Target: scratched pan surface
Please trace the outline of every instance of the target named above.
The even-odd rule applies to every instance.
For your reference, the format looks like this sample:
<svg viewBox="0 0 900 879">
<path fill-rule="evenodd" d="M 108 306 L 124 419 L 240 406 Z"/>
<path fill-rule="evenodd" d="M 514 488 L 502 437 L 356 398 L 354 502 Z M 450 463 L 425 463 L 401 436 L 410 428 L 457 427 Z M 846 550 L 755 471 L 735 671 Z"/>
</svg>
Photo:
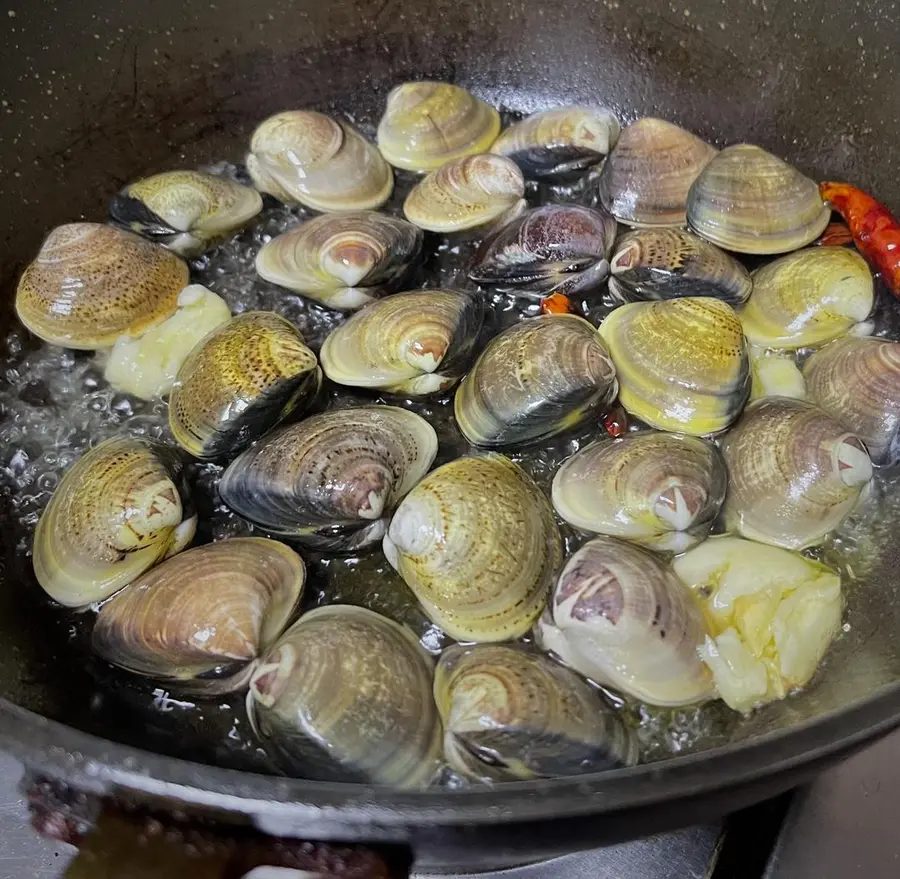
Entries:
<svg viewBox="0 0 900 879">
<path fill-rule="evenodd" d="M 848 178 L 900 209 L 900 99 L 893 59 L 900 35 L 900 13 L 892 2 L 721 3 L 595 2 L 333 0 L 329 3 L 156 0 L 153 4 L 102 0 L 77 4 L 10 1 L 0 13 L 0 280 L 0 340 L 12 328 L 12 293 L 17 275 L 51 226 L 76 218 L 101 219 L 108 195 L 130 178 L 165 168 L 240 157 L 255 121 L 282 108 L 305 106 L 350 113 L 360 122 L 374 121 L 389 87 L 403 79 L 428 77 L 457 81 L 503 109 L 525 112 L 564 102 L 605 102 L 625 119 L 660 114 L 717 143 L 752 140 L 790 160 L 815 177 Z M 862 528 L 850 534 L 865 568 L 849 599 L 848 624 L 814 687 L 800 697 L 771 706 L 732 728 L 718 747 L 617 773 L 491 789 L 413 794 L 279 778 L 178 759 L 137 725 L 96 710 L 93 679 L 73 657 L 66 624 L 48 622 L 9 519 L 9 494 L 0 500 L 0 743 L 36 767 L 90 790 L 299 835 L 412 842 L 423 868 L 495 867 L 705 819 L 785 789 L 900 722 L 900 644 L 896 578 L 900 557 L 891 538 L 900 518 L 900 499 L 888 491 Z"/>
</svg>

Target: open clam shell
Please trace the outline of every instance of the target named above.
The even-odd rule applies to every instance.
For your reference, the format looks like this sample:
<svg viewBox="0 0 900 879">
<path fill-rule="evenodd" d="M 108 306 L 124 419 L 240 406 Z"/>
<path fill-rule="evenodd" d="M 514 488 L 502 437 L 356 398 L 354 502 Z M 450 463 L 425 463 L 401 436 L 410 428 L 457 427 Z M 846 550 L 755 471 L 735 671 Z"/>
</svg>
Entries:
<svg viewBox="0 0 900 879">
<path fill-rule="evenodd" d="M 601 202 L 620 222 L 634 226 L 684 225 L 688 192 L 698 175 L 717 153 L 716 149 L 683 128 L 660 119 L 649 117 L 634 121 L 622 131 L 615 148 L 609 156 L 600 175 L 599 194 Z"/>
<path fill-rule="evenodd" d="M 92 223 L 73 223 L 57 227 L 46 238 L 35 260 L 26 267 L 17 286 L 15 306 L 19 318 L 28 329 L 44 341 L 67 348 L 90 350 L 111 347 L 121 335 L 139 335 L 169 317 L 176 311 L 179 294 L 190 280 L 187 264 L 170 252 L 137 236 L 110 226 Z"/>
<path fill-rule="evenodd" d="M 582 318 L 572 315 L 547 315 L 518 323 L 498 335 L 486 346 L 457 391 L 454 403 L 454 412 L 458 426 L 468 441 L 474 445 L 494 448 L 547 438 L 577 425 L 609 405 L 617 392 L 616 374 L 612 361 L 595 328 Z"/>
<path fill-rule="evenodd" d="M 820 543 L 825 536 L 836 528 L 856 504 L 872 476 L 872 465 L 864 445 L 859 438 L 811 403 L 782 397 L 764 398 L 749 407 L 740 420 L 723 439 L 722 448 L 729 470 L 729 485 L 725 508 L 726 526 L 745 537 L 790 549 L 803 549 Z"/>
<path fill-rule="evenodd" d="M 471 294 L 447 290 L 427 290 L 393 295 L 364 309 L 331 332 L 322 347 L 320 357 L 325 374 L 337 384 L 383 390 L 391 393 L 417 397 L 444 391 L 456 384 L 471 361 L 482 325 L 484 308 L 483 299 Z"/>
<path fill-rule="evenodd" d="M 197 523 L 179 460 L 169 447 L 147 439 L 126 437 L 109 439 L 84 454 L 62 478 L 37 525 L 34 540 L 33 564 L 37 581 L 53 600 L 70 607 L 81 607 L 107 598 L 164 558 L 182 550 L 193 539 Z"/>
<path fill-rule="evenodd" d="M 551 581 L 561 558 L 561 540 L 549 501 L 523 470 L 502 455 L 489 455 L 459 458 L 429 473 L 400 503 L 384 538 L 384 554 L 417 596 L 429 618 L 457 640 L 485 642 L 506 640 L 525 634 L 543 610 Z"/>
<path fill-rule="evenodd" d="M 687 207 L 687 219 L 692 229 L 704 238 L 728 250 L 752 254 L 778 254 L 801 248 L 815 240 L 825 230 L 832 212 L 823 202 L 816 183 L 785 162 L 755 145 L 737 144 L 724 149 L 707 165 L 691 187 Z"/>
<path fill-rule="evenodd" d="M 444 723 L 444 756 L 451 768 L 469 778 L 485 782 L 574 775 L 635 764 L 638 757 L 637 737 L 605 703 L 599 693 L 571 671 L 523 645 L 456 645 L 443 652 L 435 673 L 434 696 Z"/>
<path fill-rule="evenodd" d="M 100 610 L 92 634 L 92 649 L 102 658 L 133 673 L 177 684 L 183 689 L 209 694 L 229 692 L 246 685 L 258 658 L 276 640 L 298 608 L 305 579 L 304 563 L 294 551 L 275 541 L 262 538 L 234 538 L 198 547 L 178 555 L 142 575 L 110 600 Z"/>
<path fill-rule="evenodd" d="M 388 94 L 386 108 L 378 126 L 377 139 L 382 156 L 393 166 L 411 171 L 430 172 L 449 161 L 488 151 L 500 132 L 500 118 L 496 110 L 461 87 L 447 83 L 421 81 L 399 84 Z"/>
<path fill-rule="evenodd" d="M 251 718 L 266 747 L 289 772 L 321 780 L 387 784 L 405 788 L 426 786 L 439 771 L 441 725 L 432 695 L 432 662 L 410 630 L 367 609 L 344 605 L 332 605 L 312 610 L 301 617 L 266 655 L 251 682 L 248 703 Z"/>
<path fill-rule="evenodd" d="M 273 427 L 289 413 L 310 403 L 315 398 L 321 383 L 321 372 L 313 352 L 305 345 L 299 332 L 284 318 L 269 312 L 248 312 L 234 318 L 208 336 L 191 351 L 180 369 L 169 399 L 169 426 L 176 441 L 196 458 L 209 459 L 234 454 Z"/>
<path fill-rule="evenodd" d="M 297 203 L 324 212 L 376 209 L 387 201 L 393 190 L 393 173 L 375 146 L 367 141 L 353 126 L 314 111 L 286 111 L 265 119 L 254 131 L 246 161 L 247 170 L 258 189 L 288 203 Z"/>
</svg>

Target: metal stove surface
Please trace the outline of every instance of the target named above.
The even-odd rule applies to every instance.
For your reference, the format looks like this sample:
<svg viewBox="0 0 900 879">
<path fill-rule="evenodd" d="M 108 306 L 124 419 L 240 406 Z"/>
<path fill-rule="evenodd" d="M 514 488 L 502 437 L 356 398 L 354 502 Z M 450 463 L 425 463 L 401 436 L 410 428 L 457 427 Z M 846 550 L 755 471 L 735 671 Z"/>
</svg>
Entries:
<svg viewBox="0 0 900 879">
<path fill-rule="evenodd" d="M 575 854 L 512 870 L 457 877 L 451 879 L 896 879 L 900 874 L 900 835 L 896 831 L 900 802 L 900 731 L 867 749 L 795 794 L 785 816 L 782 803 L 765 804 L 727 819 L 722 825 L 700 826 L 612 847 Z M 75 849 L 41 839 L 29 826 L 25 803 L 17 788 L 23 770 L 15 760 L 0 753 L 0 879 L 56 879 L 63 876 Z M 767 832 L 766 823 L 780 823 L 775 833 Z M 412 879 L 433 879 L 416 873 Z"/>
</svg>

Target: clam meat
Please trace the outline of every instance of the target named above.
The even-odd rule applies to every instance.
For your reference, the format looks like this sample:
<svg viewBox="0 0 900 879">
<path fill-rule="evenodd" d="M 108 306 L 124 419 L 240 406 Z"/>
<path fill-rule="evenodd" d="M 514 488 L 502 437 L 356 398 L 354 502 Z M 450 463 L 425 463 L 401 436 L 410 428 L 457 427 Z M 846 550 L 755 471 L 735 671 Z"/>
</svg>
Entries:
<svg viewBox="0 0 900 879">
<path fill-rule="evenodd" d="M 370 143 L 350 124 L 313 111 L 286 111 L 268 118 L 257 127 L 252 136 L 246 166 L 256 188 L 287 203 L 297 203 L 322 212 L 358 211 L 378 208 L 387 201 L 393 190 L 393 173 L 374 145 Z"/>
<path fill-rule="evenodd" d="M 449 162 L 428 174 L 411 190 L 404 203 L 403 210 L 407 220 L 423 230 L 441 233 L 453 233 L 483 230 L 496 224 L 500 225 L 516 216 L 525 209 L 524 190 L 524 179 L 518 167 L 507 158 L 491 154 L 477 154 Z"/>
<path fill-rule="evenodd" d="M 900 455 L 900 342 L 880 338 L 875 339 L 846 336 L 831 343 L 814 353 L 804 364 L 803 371 L 809 399 L 842 425 L 863 440 L 873 460 L 880 464 L 893 463 Z"/>
<path fill-rule="evenodd" d="M 604 107 L 569 106 L 535 113 L 506 129 L 494 143 L 491 152 L 505 156 L 515 162 L 527 178 L 557 182 L 567 182 L 603 160 L 615 145 L 620 133 L 620 125 L 612 111 Z"/>
<path fill-rule="evenodd" d="M 726 527 L 748 538 L 791 549 L 803 549 L 820 543 L 827 534 L 836 529 L 857 503 L 873 475 L 872 464 L 861 440 L 816 406 L 804 401 L 772 396 L 753 404 L 721 442 L 729 473 L 729 483 L 725 509 Z"/>
<path fill-rule="evenodd" d="M 297 611 L 305 580 L 305 567 L 299 556 L 284 544 L 263 538 L 232 538 L 188 550 L 145 572 L 101 607 L 92 634 L 93 651 L 101 658 L 128 671 L 209 695 L 233 691 L 246 685 L 260 655 L 269 649 Z"/>
<path fill-rule="evenodd" d="M 385 111 L 378 125 L 377 142 L 382 155 L 391 165 L 408 171 L 429 172 L 452 160 L 488 151 L 500 132 L 500 117 L 495 109 L 463 88 L 452 84 L 427 81 L 406 82 L 393 88 L 388 95 Z"/>
<path fill-rule="evenodd" d="M 610 262 L 609 293 L 619 302 L 706 296 L 717 298 L 734 307 L 742 305 L 750 295 L 752 285 L 749 272 L 733 257 L 701 238 L 677 227 L 638 229 L 624 235 L 616 243 Z"/>
<path fill-rule="evenodd" d="M 292 411 L 304 409 L 315 397 L 321 384 L 321 372 L 313 352 L 307 348 L 295 327 L 282 317 L 270 312 L 247 312 L 234 318 L 208 335 L 191 351 L 179 371 L 169 399 L 169 425 L 175 440 L 195 458 L 212 459 L 235 453 L 272 428 Z"/>
<path fill-rule="evenodd" d="M 795 250 L 813 242 L 825 230 L 832 212 L 823 202 L 816 183 L 785 162 L 755 145 L 738 144 L 725 148 L 708 163 L 691 187 L 687 205 L 687 221 L 696 233 L 727 250 L 752 254 L 777 254 Z"/>
<path fill-rule="evenodd" d="M 543 611 L 551 582 L 561 558 L 561 540 L 549 501 L 527 474 L 509 459 L 496 454 L 458 458 L 428 474 L 402 501 L 392 519 L 383 543 L 385 555 L 416 595 L 427 615 L 450 636 L 461 641 L 491 642 L 511 639 L 525 634 Z"/>
<path fill-rule="evenodd" d="M 197 171 L 180 170 L 161 173 L 131 183 L 113 198 L 109 209 L 112 219 L 125 228 L 149 238 L 186 257 L 199 255 L 218 240 L 241 228 L 262 210 L 262 198 L 256 190 L 221 177 Z"/>
<path fill-rule="evenodd" d="M 402 220 L 372 211 L 360 211 L 320 216 L 305 222 L 272 239 L 263 246 L 256 257 L 256 271 L 264 279 L 297 292 L 331 308 L 351 311 L 399 288 L 421 256 L 423 234 L 418 228 Z"/>
<path fill-rule="evenodd" d="M 571 428 L 604 411 L 614 399 L 617 390 L 616 371 L 597 330 L 584 319 L 573 315 L 546 315 L 517 323 L 497 336 L 486 346 L 456 392 L 453 411 L 459 428 L 470 444 L 494 448 L 544 439 Z"/>
<path fill-rule="evenodd" d="M 444 725 L 443 756 L 453 770 L 473 780 L 486 782 L 575 775 L 635 764 L 638 758 L 637 737 L 605 703 L 599 692 L 572 672 L 534 650 L 518 645 L 453 645 L 442 654 L 435 673 L 434 696 Z"/>
<path fill-rule="evenodd" d="M 121 437 L 108 440 L 85 453 L 64 475 L 39 521 L 34 536 L 33 567 L 38 582 L 53 600 L 68 607 L 83 607 L 107 598 L 166 557 L 182 551 L 193 539 L 197 524 L 180 461 L 169 447 L 147 439 Z"/>
<path fill-rule="evenodd" d="M 606 211 L 574 205 L 547 204 L 527 211 L 512 220 L 482 243 L 469 270 L 470 279 L 481 285 L 506 289 L 515 293 L 542 297 L 558 292 L 568 295 L 583 295 L 595 291 L 606 278 L 609 265 L 607 261 L 616 233 L 616 222 Z"/>
<path fill-rule="evenodd" d="M 680 706 L 707 700 L 714 695 L 712 676 L 697 654 L 707 634 L 698 604 L 667 564 L 650 551 L 611 537 L 595 537 L 570 557 L 560 575 L 546 613 L 537 626 L 538 643 L 589 679 L 650 704 L 664 706 Z"/>
<path fill-rule="evenodd" d="M 634 432 L 613 440 L 601 440 L 588 444 L 564 462 L 555 475 L 552 487 L 552 501 L 557 513 L 569 523 L 582 530 L 619 537 L 660 550 L 682 551 L 707 536 L 725 498 L 727 474 L 721 453 L 711 442 L 697 437 L 651 432 Z"/>
<path fill-rule="evenodd" d="M 734 710 L 748 712 L 756 706 L 780 699 L 808 683 L 840 627 L 842 611 L 841 578 L 829 568 L 798 553 L 736 537 L 715 536 L 674 560 L 675 574 L 699 597 L 709 631 L 699 652 L 712 673 L 717 694 Z"/>
<path fill-rule="evenodd" d="M 270 533 L 315 546 L 354 549 L 382 539 L 388 517 L 402 497 L 426 475 L 437 453 L 438 441 L 434 430 L 423 418 L 407 410 L 387 405 L 328 411 L 280 429 L 239 455 L 224 472 L 219 484 L 219 497 L 237 514 Z"/>
<path fill-rule="evenodd" d="M 432 694 L 432 661 L 408 629 L 369 610 L 355 606 L 335 605 L 314 609 L 303 615 L 266 654 L 251 680 L 248 707 L 251 720 L 266 747 L 287 772 L 321 780 L 385 784 L 406 788 L 425 787 L 436 775 L 440 767 L 441 725 Z"/>
<path fill-rule="evenodd" d="M 695 179 L 717 153 L 716 149 L 685 129 L 660 119 L 649 117 L 637 120 L 623 129 L 614 149 L 603 166 L 599 182 L 599 199 L 618 221 L 633 226 L 684 226 L 688 192 Z"/>
<path fill-rule="evenodd" d="M 330 333 L 320 351 L 322 367 L 329 379 L 341 385 L 374 389 L 410 397 L 417 397 L 445 391 L 457 383 L 470 364 L 483 322 L 484 303 L 482 297 L 462 292 L 435 289 L 394 295 L 366 307 Z"/>
<path fill-rule="evenodd" d="M 738 317 L 729 305 L 714 298 L 687 297 L 677 299 L 625 304 L 615 309 L 601 323 L 599 332 L 613 358 L 619 383 L 619 401 L 628 412 L 656 429 L 699 435 L 716 433 L 725 429 L 737 418 L 747 399 L 750 389 L 748 349 Z"/>
<path fill-rule="evenodd" d="M 817 346 L 849 332 L 864 334 L 871 332 L 871 325 L 866 322 L 874 306 L 874 289 L 872 276 L 866 261 L 854 250 L 837 246 L 816 246 L 794 252 L 765 265 L 753 272 L 753 293 L 740 315 L 744 332 L 750 342 L 763 348 L 794 349 Z"/>
<path fill-rule="evenodd" d="M 112 347 L 121 335 L 139 335 L 170 317 L 177 309 L 179 295 L 189 281 L 189 271 L 186 263 L 174 254 L 135 235 L 110 226 L 92 223 L 73 223 L 57 227 L 46 238 L 35 260 L 27 266 L 19 281 L 15 301 L 16 313 L 27 329 L 46 342 L 66 348 L 91 350 Z"/>
</svg>

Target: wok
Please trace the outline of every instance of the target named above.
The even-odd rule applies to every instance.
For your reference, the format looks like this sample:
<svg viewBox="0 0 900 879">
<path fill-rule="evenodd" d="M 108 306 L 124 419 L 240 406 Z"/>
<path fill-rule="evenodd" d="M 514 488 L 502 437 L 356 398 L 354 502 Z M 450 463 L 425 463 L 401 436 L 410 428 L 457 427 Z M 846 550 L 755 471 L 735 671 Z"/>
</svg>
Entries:
<svg viewBox="0 0 900 879">
<path fill-rule="evenodd" d="M 0 19 L 3 65 L 0 111 L 2 338 L 13 322 L 12 299 L 16 278 L 50 228 L 65 221 L 104 218 L 108 196 L 128 180 L 155 171 L 242 156 L 254 123 L 283 108 L 310 107 L 376 120 L 389 87 L 405 79 L 432 78 L 458 82 L 497 106 L 527 112 L 562 103 L 604 102 L 625 119 L 660 114 L 719 144 L 751 140 L 788 159 L 815 178 L 845 178 L 900 209 L 900 101 L 894 66 L 900 19 L 889 1 L 852 5 L 830 0 L 803 3 L 629 2 L 494 0 L 334 0 L 328 3 L 159 0 L 151 4 L 15 2 Z M 292 838 L 398 844 L 409 848 L 422 871 L 496 868 L 711 818 L 790 788 L 900 723 L 900 633 L 895 580 L 900 551 L 890 539 L 881 540 L 865 582 L 849 595 L 849 632 L 834 646 L 815 686 L 802 695 L 768 707 L 738 724 L 716 749 L 601 775 L 469 790 L 413 793 L 268 776 L 186 760 L 177 742 L 155 738 L 138 724 L 92 710 L 94 686 L 68 641 L 68 622 L 46 612 L 9 516 L 9 490 L 0 499 L 3 558 L 0 562 L 0 745 L 22 759 L 34 778 L 52 781 L 55 793 L 205 819 Z M 900 501 L 888 496 L 879 526 L 886 538 L 900 515 Z"/>
</svg>

